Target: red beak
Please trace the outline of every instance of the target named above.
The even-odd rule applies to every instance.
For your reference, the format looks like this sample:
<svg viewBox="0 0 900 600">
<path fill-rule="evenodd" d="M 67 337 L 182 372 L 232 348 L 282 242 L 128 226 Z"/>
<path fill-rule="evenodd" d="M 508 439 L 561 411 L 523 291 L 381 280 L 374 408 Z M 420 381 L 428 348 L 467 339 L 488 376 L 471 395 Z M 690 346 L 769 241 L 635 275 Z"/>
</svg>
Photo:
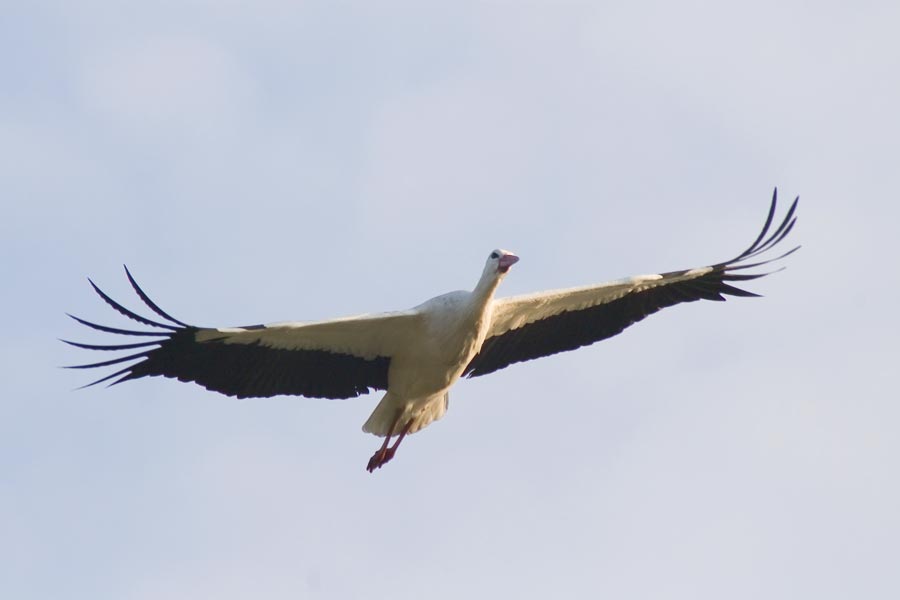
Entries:
<svg viewBox="0 0 900 600">
<path fill-rule="evenodd" d="M 519 261 L 519 257 L 513 254 L 506 254 L 500 257 L 499 262 L 498 270 L 502 273 L 506 273 L 512 265 Z"/>
</svg>

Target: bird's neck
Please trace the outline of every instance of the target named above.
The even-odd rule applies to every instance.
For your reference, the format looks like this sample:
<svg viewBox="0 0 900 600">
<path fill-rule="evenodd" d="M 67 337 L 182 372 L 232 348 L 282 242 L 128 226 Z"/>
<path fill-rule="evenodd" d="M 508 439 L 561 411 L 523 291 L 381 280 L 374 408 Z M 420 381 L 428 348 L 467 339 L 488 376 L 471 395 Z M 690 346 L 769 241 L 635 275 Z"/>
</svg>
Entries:
<svg viewBox="0 0 900 600">
<path fill-rule="evenodd" d="M 485 273 L 481 278 L 472 292 L 472 299 L 473 303 L 483 306 L 491 302 L 495 292 L 502 278 L 496 274 L 489 274 Z"/>
</svg>

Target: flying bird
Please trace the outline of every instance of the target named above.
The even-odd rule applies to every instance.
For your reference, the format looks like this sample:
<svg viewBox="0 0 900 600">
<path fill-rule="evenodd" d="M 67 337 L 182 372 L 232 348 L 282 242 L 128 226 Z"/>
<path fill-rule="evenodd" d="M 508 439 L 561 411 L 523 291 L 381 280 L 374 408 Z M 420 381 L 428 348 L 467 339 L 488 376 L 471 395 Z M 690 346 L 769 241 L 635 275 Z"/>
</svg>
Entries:
<svg viewBox="0 0 900 600">
<path fill-rule="evenodd" d="M 724 301 L 726 296 L 758 296 L 731 284 L 764 277 L 768 272 L 744 272 L 778 260 L 797 250 L 798 246 L 777 257 L 758 259 L 786 238 L 796 222 L 797 197 L 777 227 L 772 229 L 777 203 L 776 189 L 764 225 L 755 242 L 733 259 L 703 267 L 627 278 L 605 283 L 495 299 L 496 289 L 519 258 L 509 250 L 497 249 L 489 253 L 479 280 L 471 291 L 456 291 L 438 296 L 408 310 L 311 322 L 289 322 L 239 327 L 197 327 L 173 318 L 148 297 L 125 266 L 126 275 L 137 296 L 160 320 L 152 320 L 123 307 L 88 279 L 95 292 L 117 312 L 151 329 L 139 330 L 113 328 L 68 315 L 83 325 L 107 333 L 149 339 L 132 343 L 100 345 L 61 341 L 88 350 L 138 352 L 103 361 L 66 368 L 85 369 L 132 363 L 83 387 L 111 381 L 110 385 L 149 376 L 162 376 L 199 384 L 204 388 L 240 398 L 291 395 L 333 399 L 352 398 L 380 389 L 386 392 L 363 426 L 363 431 L 385 438 L 366 466 L 370 473 L 390 461 L 403 439 L 442 417 L 448 409 L 449 390 L 459 378 L 482 376 L 514 364 L 582 347 L 616 335 L 629 326 L 666 307 L 699 300 Z"/>
</svg>

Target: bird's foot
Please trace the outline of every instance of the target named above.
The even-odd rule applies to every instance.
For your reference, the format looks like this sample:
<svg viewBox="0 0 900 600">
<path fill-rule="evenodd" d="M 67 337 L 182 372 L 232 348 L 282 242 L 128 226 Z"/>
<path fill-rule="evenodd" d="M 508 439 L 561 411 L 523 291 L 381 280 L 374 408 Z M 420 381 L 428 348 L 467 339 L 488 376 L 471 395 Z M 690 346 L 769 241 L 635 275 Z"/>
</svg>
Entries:
<svg viewBox="0 0 900 600">
<path fill-rule="evenodd" d="M 366 468 L 368 472 L 372 473 L 375 469 L 380 468 L 394 457 L 395 452 L 395 448 L 390 448 L 386 447 L 380 449 L 370 458 Z"/>
</svg>

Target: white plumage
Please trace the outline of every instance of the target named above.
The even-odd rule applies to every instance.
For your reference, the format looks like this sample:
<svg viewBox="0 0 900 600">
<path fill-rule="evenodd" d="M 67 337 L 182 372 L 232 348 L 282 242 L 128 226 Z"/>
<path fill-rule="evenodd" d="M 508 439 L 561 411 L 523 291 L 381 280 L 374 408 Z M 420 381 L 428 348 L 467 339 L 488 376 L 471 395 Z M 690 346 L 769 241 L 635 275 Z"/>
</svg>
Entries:
<svg viewBox="0 0 900 600">
<path fill-rule="evenodd" d="M 775 195 L 763 230 L 751 246 L 734 259 L 706 267 L 623 279 L 608 283 L 495 299 L 495 291 L 518 257 L 506 250 L 491 251 L 477 284 L 471 291 L 457 291 L 435 297 L 409 310 L 306 323 L 297 322 L 225 328 L 193 327 L 169 316 L 147 297 L 126 269 L 128 279 L 143 302 L 166 322 L 154 321 L 138 315 L 111 299 L 91 282 L 97 293 L 118 312 L 155 330 L 137 331 L 101 326 L 73 316 L 80 323 L 108 333 L 153 337 L 151 341 L 114 345 L 68 344 L 94 350 L 142 349 L 139 353 L 71 368 L 90 368 L 133 362 L 128 366 L 91 384 L 160 375 L 193 382 L 231 396 L 254 397 L 289 394 L 329 398 L 349 398 L 380 388 L 386 392 L 362 429 L 386 439 L 367 465 L 369 472 L 391 460 L 401 440 L 443 416 L 448 408 L 450 387 L 462 376 L 480 376 L 519 362 L 570 350 L 616 335 L 631 324 L 669 305 L 702 299 L 725 300 L 724 296 L 755 296 L 727 282 L 756 279 L 766 273 L 745 274 L 740 271 L 782 258 L 797 248 L 775 258 L 755 263 L 746 262 L 777 245 L 795 225 L 796 199 L 779 226 L 769 235 L 776 207 Z M 393 447 L 388 445 L 393 435 L 398 437 Z"/>
</svg>

